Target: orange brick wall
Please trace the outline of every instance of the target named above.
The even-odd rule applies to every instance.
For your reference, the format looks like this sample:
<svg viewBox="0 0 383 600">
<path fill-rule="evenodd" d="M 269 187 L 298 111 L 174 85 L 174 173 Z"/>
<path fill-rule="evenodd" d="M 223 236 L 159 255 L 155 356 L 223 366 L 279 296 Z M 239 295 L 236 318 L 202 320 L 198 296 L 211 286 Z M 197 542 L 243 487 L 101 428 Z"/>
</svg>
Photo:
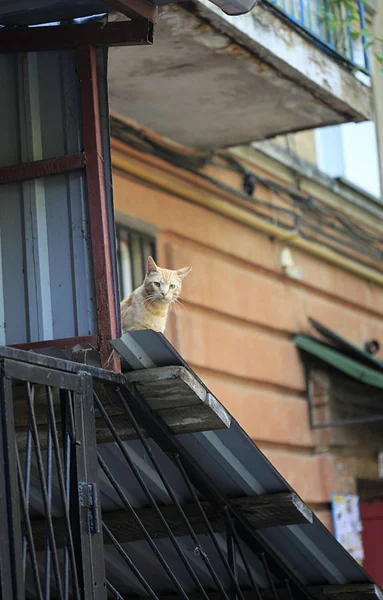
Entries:
<svg viewBox="0 0 383 600">
<path fill-rule="evenodd" d="M 288 279 L 281 270 L 279 260 L 282 245 L 249 228 L 175 196 L 132 179 L 120 172 L 114 172 L 114 197 L 116 210 L 158 227 L 158 264 L 172 268 L 192 265 L 193 271 L 185 281 L 183 297 L 185 309 L 174 313 L 166 334 L 180 352 L 305 501 L 315 507 L 318 515 L 327 526 L 331 525 L 329 505 L 331 491 L 351 491 L 355 489 L 355 460 L 332 449 L 318 449 L 318 439 L 309 428 L 304 376 L 299 356 L 292 342 L 295 332 L 309 332 L 307 317 L 312 316 L 357 344 L 361 344 L 369 337 L 383 339 L 383 294 L 381 289 L 332 265 L 293 249 L 294 260 L 303 269 L 304 277 L 301 282 Z M 375 475 L 376 461 L 370 456 L 360 459 L 359 470 L 365 469 L 371 476 Z"/>
</svg>

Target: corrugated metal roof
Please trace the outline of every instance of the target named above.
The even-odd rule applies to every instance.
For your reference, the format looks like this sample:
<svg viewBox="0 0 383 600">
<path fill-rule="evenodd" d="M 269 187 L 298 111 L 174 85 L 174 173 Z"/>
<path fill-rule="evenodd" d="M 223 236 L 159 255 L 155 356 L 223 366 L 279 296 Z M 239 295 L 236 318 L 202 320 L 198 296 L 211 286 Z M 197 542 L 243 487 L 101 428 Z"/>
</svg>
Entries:
<svg viewBox="0 0 383 600">
<path fill-rule="evenodd" d="M 203 471 L 212 482 L 229 497 L 253 496 L 260 494 L 292 491 L 291 487 L 276 470 L 237 422 L 233 419 L 229 428 L 223 430 L 181 435 L 177 436 L 179 442 L 198 464 L 203 465 Z M 367 574 L 316 517 L 311 524 L 272 527 L 258 531 L 258 536 L 287 563 L 305 586 L 323 584 L 367 583 L 372 581 Z M 125 334 L 120 340 L 116 340 L 112 343 L 124 357 L 126 361 L 125 367 L 132 370 L 157 366 L 182 365 L 191 370 L 163 335 L 150 331 L 138 331 Z M 187 500 L 187 493 L 182 482 L 175 479 L 175 467 L 162 451 L 154 444 L 154 450 L 179 494 L 180 499 Z M 145 457 L 138 451 L 136 461 L 162 501 L 166 502 L 166 497 L 153 471 L 145 462 Z M 107 487 L 102 487 L 103 503 L 118 502 Z M 258 558 L 252 556 L 250 562 L 258 577 L 262 578 L 263 571 L 257 569 Z M 129 490 L 138 504 L 145 501 L 138 491 Z M 120 469 L 118 454 L 115 458 L 116 469 Z M 136 442 L 128 442 L 129 447 L 134 450 Z M 113 452 L 113 448 L 107 447 L 102 452 Z M 153 581 L 156 581 L 156 575 L 153 571 Z M 139 543 L 136 549 L 139 555 Z"/>
<path fill-rule="evenodd" d="M 91 253 L 90 231 L 85 176 L 83 171 L 76 172 L 9 184 L 0 186 L 0 302 L 0 344 L 14 344 L 95 334 L 96 328 L 95 299 Z M 3 121 L 0 148 L 0 167 L 69 155 L 82 152 L 81 117 L 76 51 L 71 50 L 51 52 L 0 54 L 0 70 L 2 74 L 2 92 L 0 96 L 0 112 L 8 117 Z M 99 101 L 104 111 L 104 97 Z"/>
</svg>

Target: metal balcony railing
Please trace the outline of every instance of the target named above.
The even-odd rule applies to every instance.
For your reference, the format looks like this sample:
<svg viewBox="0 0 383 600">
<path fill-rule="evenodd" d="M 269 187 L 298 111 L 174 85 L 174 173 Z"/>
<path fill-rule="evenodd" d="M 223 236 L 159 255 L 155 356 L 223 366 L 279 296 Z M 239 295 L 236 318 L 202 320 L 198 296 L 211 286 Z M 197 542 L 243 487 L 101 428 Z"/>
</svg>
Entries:
<svg viewBox="0 0 383 600">
<path fill-rule="evenodd" d="M 336 56 L 353 68 L 369 74 L 369 55 L 366 45 L 366 38 L 363 34 L 355 40 L 352 33 L 353 29 L 363 31 L 366 26 L 364 4 L 362 0 L 357 0 L 356 5 L 359 16 L 359 23 L 349 24 L 350 11 L 342 2 L 335 8 L 330 8 L 336 19 L 336 24 L 332 24 L 326 16 L 328 9 L 327 0 L 266 0 L 272 6 L 285 15 L 307 34 L 326 52 Z"/>
<path fill-rule="evenodd" d="M 0 476 L 2 484 L 0 496 L 0 597 L 8 600 L 94 600 L 146 598 L 157 600 L 169 597 L 186 600 L 193 598 L 215 599 L 302 600 L 310 597 L 267 543 L 249 528 L 235 507 L 203 473 L 203 465 L 196 464 L 180 445 L 167 424 L 146 402 L 124 376 L 76 363 L 0 346 Z"/>
</svg>

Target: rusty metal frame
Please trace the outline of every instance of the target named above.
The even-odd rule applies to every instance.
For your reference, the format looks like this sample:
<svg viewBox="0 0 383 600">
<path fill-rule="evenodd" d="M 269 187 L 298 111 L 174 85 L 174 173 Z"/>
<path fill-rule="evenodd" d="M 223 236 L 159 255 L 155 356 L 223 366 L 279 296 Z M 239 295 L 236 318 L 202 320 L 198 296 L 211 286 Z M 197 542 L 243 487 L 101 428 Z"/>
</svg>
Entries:
<svg viewBox="0 0 383 600">
<path fill-rule="evenodd" d="M 100 108 L 99 83 L 97 68 L 97 47 L 140 45 L 152 44 L 153 38 L 153 21 L 158 9 L 147 0 L 133 0 L 129 3 L 132 11 L 141 17 L 133 21 L 123 21 L 107 23 L 96 22 L 80 25 L 25 28 L 17 28 L 0 31 L 0 52 L 20 52 L 58 50 L 72 48 L 77 50 L 78 58 L 78 72 L 81 106 L 84 147 L 83 152 L 77 154 L 0 168 L 0 184 L 5 184 L 25 181 L 62 173 L 67 173 L 85 168 L 88 199 L 91 244 L 97 315 L 97 335 L 77 337 L 13 345 L 18 348 L 35 349 L 46 347 L 69 348 L 79 344 L 88 344 L 100 350 L 101 364 L 115 370 L 119 370 L 120 360 L 109 345 L 109 340 L 118 337 L 118 307 L 115 302 L 114 273 L 112 254 L 111 226 L 106 189 Z M 117 0 L 123 13 L 129 8 L 126 0 Z"/>
<path fill-rule="evenodd" d="M 89 336 L 79 336 L 70 338 L 66 338 L 51 340 L 47 340 L 36 342 L 16 344 L 12 344 L 11 347 L 18 349 L 25 350 L 37 350 L 41 348 L 54 347 L 60 349 L 68 349 L 72 348 L 78 344 L 84 345 L 88 345 L 97 348 L 98 346 L 98 339 L 97 335 L 91 335 Z"/>
<path fill-rule="evenodd" d="M 114 298 L 114 281 L 111 254 L 110 237 L 107 200 L 105 186 L 104 162 L 100 118 L 99 92 L 97 70 L 97 56 L 95 47 L 90 45 L 78 47 L 78 57 L 84 148 L 87 159 L 86 178 L 87 183 L 89 214 L 92 248 L 93 267 L 95 287 L 98 337 L 102 366 L 107 364 L 112 368 L 118 368 L 118 358 L 113 359 L 114 355 L 108 341 L 118 336 L 118 330 L 116 308 Z"/>
<path fill-rule="evenodd" d="M 66 27 L 61 26 L 24 28 L 11 28 L 0 32 L 0 52 L 20 52 L 58 50 L 76 48 L 83 45 L 102 46 L 124 46 L 149 45 L 153 43 L 153 24 L 150 20 L 138 19 L 134 21 L 119 21 L 107 23 L 98 22 L 81 25 L 80 24 Z"/>
<path fill-rule="evenodd" d="M 26 163 L 2 167 L 0 167 L 0 185 L 18 182 L 71 172 L 84 168 L 86 163 L 86 158 L 84 153 L 78 153 L 72 155 L 43 160 L 34 161 Z"/>
</svg>

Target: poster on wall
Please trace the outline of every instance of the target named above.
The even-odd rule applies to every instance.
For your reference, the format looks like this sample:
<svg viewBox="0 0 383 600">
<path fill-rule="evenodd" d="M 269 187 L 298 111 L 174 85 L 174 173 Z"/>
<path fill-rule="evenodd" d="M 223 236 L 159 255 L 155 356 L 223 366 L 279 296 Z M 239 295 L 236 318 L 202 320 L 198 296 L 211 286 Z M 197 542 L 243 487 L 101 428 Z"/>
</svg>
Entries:
<svg viewBox="0 0 383 600">
<path fill-rule="evenodd" d="M 352 494 L 337 494 L 333 493 L 331 499 L 334 534 L 339 543 L 362 565 L 364 558 L 364 553 L 362 537 L 362 525 L 360 517 L 359 504 L 359 496 Z"/>
</svg>

